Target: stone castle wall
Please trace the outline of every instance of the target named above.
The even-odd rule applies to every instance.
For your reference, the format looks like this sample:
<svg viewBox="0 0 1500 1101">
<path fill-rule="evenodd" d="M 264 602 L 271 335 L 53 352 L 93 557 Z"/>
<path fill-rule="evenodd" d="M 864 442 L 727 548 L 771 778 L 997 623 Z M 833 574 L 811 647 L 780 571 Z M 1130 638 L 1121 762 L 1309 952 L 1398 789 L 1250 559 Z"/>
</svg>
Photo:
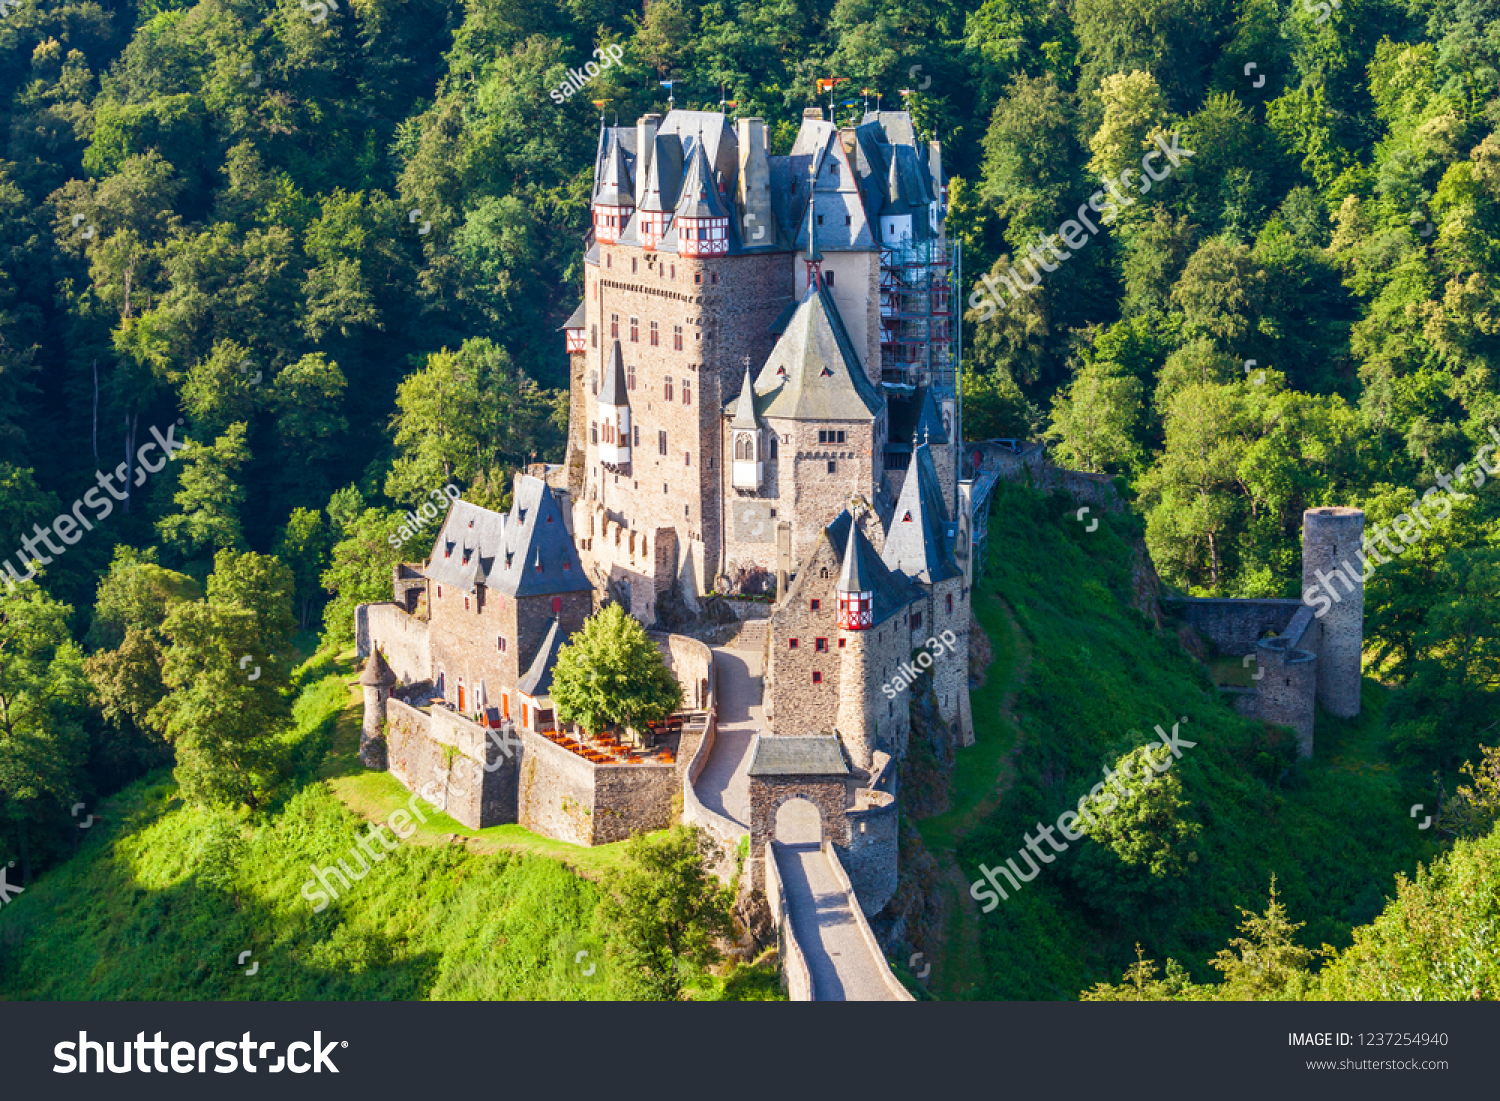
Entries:
<svg viewBox="0 0 1500 1101">
<path fill-rule="evenodd" d="M 1280 634 L 1286 629 L 1303 605 L 1299 599 L 1255 599 L 1168 597 L 1162 600 L 1169 610 L 1215 645 L 1221 654 L 1238 657 L 1255 653 L 1257 643 L 1269 633 Z"/>
<path fill-rule="evenodd" d="M 840 856 L 864 914 L 872 915 L 880 911 L 896 893 L 898 875 L 898 856 L 899 808 L 894 797 L 883 791 L 861 791 L 855 808 L 845 814 L 849 824 L 849 844 L 840 851 Z"/>
<path fill-rule="evenodd" d="M 361 604 L 356 608 L 356 648 L 360 658 L 366 658 L 378 647 L 401 685 L 410 685 L 431 679 L 432 664 L 429 625 L 426 621 L 407 614 L 401 605 L 395 603 Z"/>
<path fill-rule="evenodd" d="M 421 794 L 442 811 L 473 830 L 515 821 L 516 784 L 521 754 L 515 735 L 510 736 L 511 753 L 505 754 L 506 741 L 498 731 L 492 739 L 489 731 L 439 707 L 429 715 L 394 698 L 387 703 L 389 771 L 409 790 Z"/>
<path fill-rule="evenodd" d="M 693 596 L 711 589 L 719 569 L 722 491 L 721 422 L 725 402 L 740 389 L 746 356 L 758 368 L 773 350 L 772 324 L 791 299 L 793 287 L 786 253 L 704 258 L 658 254 L 637 247 L 600 242 L 598 263 L 584 265 L 589 324 L 583 372 L 589 432 L 584 437 L 584 477 L 579 500 L 597 503 L 616 518 L 628 517 L 636 529 L 652 532 L 667 526 L 678 532 L 676 573 L 689 574 L 686 587 Z M 596 387 L 604 379 L 615 339 L 619 339 L 626 366 L 634 369 L 636 389 L 629 391 L 631 417 L 639 442 L 632 441 L 629 473 L 607 471 L 598 459 Z M 652 322 L 657 322 L 657 343 L 651 344 Z M 630 318 L 638 319 L 632 341 Z M 675 347 L 679 328 L 683 347 Z"/>
</svg>

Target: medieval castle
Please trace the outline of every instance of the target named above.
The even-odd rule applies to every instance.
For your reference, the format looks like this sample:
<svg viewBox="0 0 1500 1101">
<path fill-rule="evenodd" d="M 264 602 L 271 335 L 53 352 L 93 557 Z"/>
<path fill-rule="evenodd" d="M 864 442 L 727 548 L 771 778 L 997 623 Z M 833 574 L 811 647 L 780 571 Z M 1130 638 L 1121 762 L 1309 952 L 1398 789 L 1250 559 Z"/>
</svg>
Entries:
<svg viewBox="0 0 1500 1101">
<path fill-rule="evenodd" d="M 634 127 L 601 125 L 584 259 L 584 299 L 563 328 L 571 365 L 570 422 L 565 462 L 518 475 L 508 514 L 454 500 L 425 562 L 397 566 L 393 601 L 356 611 L 366 705 L 362 756 L 474 829 L 509 821 L 574 844 L 600 844 L 683 819 L 706 827 L 732 850 L 749 835 L 750 883 L 774 892 L 776 871 L 762 856 L 782 803 L 811 801 L 864 914 L 877 912 L 896 891 L 895 775 L 911 736 L 910 699 L 890 687 L 910 680 L 914 652 L 939 636 L 948 642 L 927 683 L 952 744 L 972 744 L 968 657 L 970 598 L 989 491 L 997 477 L 1025 477 L 1043 487 L 1057 472 L 1031 453 L 963 444 L 959 373 L 959 248 L 945 236 L 946 189 L 939 143 L 919 141 L 906 112 L 873 112 L 844 130 L 809 108 L 789 155 L 770 155 L 762 120 L 689 110 L 643 116 Z M 1339 715 L 1358 712 L 1361 603 L 1356 592 L 1324 623 L 1298 601 L 1184 601 L 1181 615 L 1229 653 L 1258 653 L 1262 678 L 1240 710 L 1295 727 L 1310 754 L 1314 698 Z M 650 628 L 683 688 L 685 714 L 637 742 L 559 727 L 548 691 L 558 651 L 602 602 L 617 601 Z M 759 734 L 740 768 L 749 778 L 749 802 L 737 820 L 706 808 L 693 790 L 715 745 L 715 650 L 682 632 L 712 600 L 764 629 Z M 1307 514 L 1305 569 L 1316 570 L 1360 532 L 1358 510 L 1316 509 Z M 1068 472 L 1088 500 L 1106 480 Z"/>
<path fill-rule="evenodd" d="M 670 630 L 698 614 L 709 596 L 766 619 L 762 735 L 821 739 L 801 760 L 834 763 L 851 811 L 879 809 L 890 821 L 876 878 L 894 888 L 894 809 L 886 763 L 904 756 L 910 731 L 909 702 L 888 687 L 929 638 L 954 639 L 930 676 L 941 717 L 956 743 L 973 741 L 968 702 L 969 510 L 959 459 L 958 247 L 945 238 L 945 187 L 939 143 L 918 141 L 907 113 L 875 112 L 842 131 L 809 108 L 789 156 L 770 156 L 762 120 L 688 111 L 643 116 L 634 127 L 601 126 L 585 260 L 584 300 L 563 328 L 572 366 L 567 457 L 561 466 L 519 476 L 508 515 L 454 501 L 425 563 L 398 566 L 394 601 L 358 610 L 367 705 L 364 758 L 418 788 L 436 777 L 435 801 L 474 828 L 514 820 L 548 835 L 591 845 L 670 822 L 674 795 L 712 731 L 712 650 Z M 558 649 L 604 599 L 618 601 L 657 634 L 690 709 L 669 751 L 650 757 L 562 737 L 547 692 Z M 500 726 L 519 738 L 519 752 L 490 732 Z M 468 757 L 474 783 L 452 781 Z"/>
</svg>

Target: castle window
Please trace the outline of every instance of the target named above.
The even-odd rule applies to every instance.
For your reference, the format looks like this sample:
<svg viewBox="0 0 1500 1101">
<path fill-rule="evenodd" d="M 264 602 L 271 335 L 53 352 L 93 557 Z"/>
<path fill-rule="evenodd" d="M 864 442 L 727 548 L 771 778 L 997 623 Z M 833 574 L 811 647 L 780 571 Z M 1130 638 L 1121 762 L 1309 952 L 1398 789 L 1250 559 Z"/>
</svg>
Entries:
<svg viewBox="0 0 1500 1101">
<path fill-rule="evenodd" d="M 668 450 L 667 435 L 666 430 L 659 430 L 658 435 L 658 442 L 659 454 L 663 456 L 667 455 Z"/>
<path fill-rule="evenodd" d="M 674 325 L 673 346 L 675 350 L 679 351 L 683 350 L 683 344 L 682 327 L 679 325 Z"/>
<path fill-rule="evenodd" d="M 816 611 L 820 610 L 820 599 L 812 599 L 810 602 L 810 611 Z"/>
<path fill-rule="evenodd" d="M 798 638 L 789 638 L 789 649 L 793 650 L 798 649 Z"/>
<path fill-rule="evenodd" d="M 659 322 L 653 319 L 649 324 L 649 340 L 651 347 L 659 346 Z"/>
<path fill-rule="evenodd" d="M 719 281 L 718 275 L 715 271 L 714 273 L 710 273 L 710 279 L 711 285 L 717 285 Z"/>
<path fill-rule="evenodd" d="M 606 253 L 606 268 L 612 268 L 612 255 Z M 613 223 L 614 219 L 610 217 L 609 221 Z"/>
<path fill-rule="evenodd" d="M 770 441 L 770 458 L 773 460 L 777 459 L 778 455 L 778 442 L 777 437 L 773 434 Z M 774 510 L 772 515 L 775 515 Z"/>
<path fill-rule="evenodd" d="M 598 444 L 598 435 L 597 422 L 590 421 L 590 444 Z"/>
<path fill-rule="evenodd" d="M 911 614 L 911 627 L 914 629 L 920 629 L 922 622 L 922 616 L 920 612 Z"/>
<path fill-rule="evenodd" d="M 827 567 L 823 567 L 820 571 L 820 579 L 827 579 L 829 576 L 829 571 Z"/>
<path fill-rule="evenodd" d="M 691 405 L 691 380 L 684 379 L 682 382 L 682 403 L 685 405 Z"/>
<path fill-rule="evenodd" d="M 640 446 L 640 428 L 638 424 L 633 427 L 633 444 L 636 448 Z"/>
<path fill-rule="evenodd" d="M 825 638 L 815 638 L 815 652 L 823 653 L 828 651 L 828 640 Z"/>
<path fill-rule="evenodd" d="M 833 460 L 829 460 L 827 463 L 827 473 L 834 474 L 837 472 L 837 462 Z"/>
<path fill-rule="evenodd" d="M 470 609 L 470 597 L 466 595 L 464 599 L 464 607 L 466 611 Z"/>
<path fill-rule="evenodd" d="M 555 616 L 560 615 L 562 602 L 560 596 L 554 596 L 552 599 L 552 611 Z"/>
<path fill-rule="evenodd" d="M 664 397 L 666 401 L 671 402 L 674 397 L 674 389 L 672 377 L 667 376 L 664 381 Z"/>
<path fill-rule="evenodd" d="M 832 270 L 822 274 L 823 284 L 827 287 L 833 287 L 835 274 Z"/>
<path fill-rule="evenodd" d="M 812 673 L 812 684 L 822 684 L 822 674 L 819 670 Z"/>
<path fill-rule="evenodd" d="M 845 218 L 845 223 L 846 227 L 852 225 L 852 217 L 846 213 Z"/>
<path fill-rule="evenodd" d="M 599 374 L 598 370 L 593 370 L 590 377 L 591 389 L 592 396 L 597 396 L 598 392 Z"/>
<path fill-rule="evenodd" d="M 636 388 L 636 369 L 634 365 L 627 367 L 627 389 L 633 392 Z"/>
<path fill-rule="evenodd" d="M 675 281 L 675 263 L 670 266 L 670 278 Z"/>
<path fill-rule="evenodd" d="M 840 431 L 830 430 L 820 430 L 818 434 L 818 441 L 820 444 L 837 443 L 846 443 L 846 432 L 841 430 Z"/>
<path fill-rule="evenodd" d="M 617 314 L 610 314 L 610 335 L 613 340 L 619 338 L 619 319 Z"/>
<path fill-rule="evenodd" d="M 820 214 L 817 217 L 817 224 L 822 225 L 824 221 L 824 216 Z"/>
<path fill-rule="evenodd" d="M 442 597 L 442 586 L 438 584 L 437 589 L 437 597 L 440 598 Z"/>
<path fill-rule="evenodd" d="M 691 452 L 686 450 L 684 454 L 685 458 L 685 466 L 690 468 L 691 464 Z"/>
<path fill-rule="evenodd" d="M 637 272 L 638 268 L 638 263 L 637 258 L 632 258 L 631 264 L 632 264 L 631 270 L 633 275 Z"/>
<path fill-rule="evenodd" d="M 630 334 L 629 338 L 631 342 L 639 342 L 639 321 L 638 317 L 632 316 L 629 320 L 629 326 Z"/>
<path fill-rule="evenodd" d="M 953 611 L 953 596 L 950 592 L 946 597 L 946 612 L 951 615 Z"/>
<path fill-rule="evenodd" d="M 845 648 L 846 644 L 846 639 L 840 638 L 838 641 L 838 647 L 841 649 Z"/>
<path fill-rule="evenodd" d="M 535 571 L 539 573 L 543 572 L 543 565 L 542 561 L 539 556 L 535 565 Z"/>
<path fill-rule="evenodd" d="M 507 652 L 507 640 L 502 636 L 497 636 L 497 647 L 499 652 L 503 653 Z"/>
<path fill-rule="evenodd" d="M 591 325 L 591 338 L 592 346 L 598 348 L 598 328 L 597 324 Z"/>
<path fill-rule="evenodd" d="M 694 280 L 695 284 L 701 284 L 702 280 L 702 273 L 694 273 Z"/>
</svg>

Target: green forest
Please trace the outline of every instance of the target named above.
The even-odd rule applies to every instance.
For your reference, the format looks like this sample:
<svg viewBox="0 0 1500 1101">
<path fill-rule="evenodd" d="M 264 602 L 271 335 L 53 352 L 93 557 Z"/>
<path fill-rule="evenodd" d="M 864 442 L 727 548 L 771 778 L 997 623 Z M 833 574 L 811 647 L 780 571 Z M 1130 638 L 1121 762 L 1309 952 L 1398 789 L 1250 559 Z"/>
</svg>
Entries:
<svg viewBox="0 0 1500 1101">
<path fill-rule="evenodd" d="M 821 103 L 846 125 L 877 106 L 909 109 L 924 137 L 942 140 L 950 231 L 963 245 L 965 436 L 1047 438 L 1060 465 L 1114 475 L 1139 512 L 1139 532 L 1166 584 L 1189 595 L 1298 597 L 1302 510 L 1319 504 L 1363 507 L 1369 531 L 1393 527 L 1408 546 L 1366 586 L 1367 723 L 1347 732 L 1358 780 L 1296 778 L 1296 837 L 1346 847 L 1358 826 L 1330 809 L 1354 790 L 1367 835 L 1392 829 L 1375 803 L 1476 785 L 1443 837 L 1481 838 L 1493 820 L 1500 677 L 1500 496 L 1484 479 L 1500 429 L 1500 10 L 1494 0 L 713 0 L 201 0 L 23 0 L 0 15 L 0 555 L 0 863 L 24 886 L 75 856 L 81 816 L 122 791 L 140 826 L 191 847 L 216 844 L 217 819 L 162 821 L 164 769 L 189 813 L 334 815 L 306 786 L 318 772 L 307 659 L 349 647 L 356 604 L 388 598 L 392 564 L 424 551 L 407 513 L 451 484 L 477 504 L 503 507 L 519 465 L 561 458 L 568 367 L 558 327 L 577 304 L 598 124 L 676 105 L 765 117 L 774 153 L 788 151 L 804 107 Z M 1308 849 L 1281 843 L 1251 860 L 1221 848 L 1211 877 L 1169 898 L 1144 881 L 1126 910 L 1072 912 L 1097 949 L 1025 978 L 1014 935 L 984 934 L 991 995 L 1064 998 L 1123 973 L 1140 940 L 1164 968 L 1171 954 L 1202 984 L 1245 908 L 1262 911 L 1272 871 L 1308 944 L 1344 947 L 1438 844 L 1426 835 L 1363 850 L 1358 884 L 1295 871 Z M 1225 745 L 1183 771 L 1232 820 L 1279 797 L 1279 749 L 1222 717 Z M 1070 715 L 1055 702 L 1074 695 L 1061 642 L 1032 712 L 1048 709 L 1064 756 L 1126 753 L 1091 731 L 1141 698 L 1124 681 L 1099 677 L 1099 710 Z M 1067 625 L 1023 555 L 985 582 L 1037 648 Z M 1013 846 L 1008 830 L 1068 782 L 1026 755 L 1037 782 L 960 851 L 965 866 Z M 1039 547 L 1068 540 L 1025 494 L 1002 497 L 1006 529 Z M 1184 152 L 1148 191 L 1104 187 L 1167 142 Z M 623 58 L 560 105 L 548 94 L 604 45 Z M 1112 196 L 1096 232 L 1062 259 L 1058 235 L 1106 189 Z M 1089 602 L 1122 652 L 1144 644 L 1113 604 Z M 1494 838 L 1460 841 L 1467 867 L 1493 867 Z M 1449 482 L 1464 489 L 1441 517 L 1413 506 Z M 991 309 L 981 296 L 1030 273 L 1036 286 Z M 454 989 L 404 976 L 370 996 Z M 1045 898 L 1025 904 L 1016 929 L 1047 927 Z M 575 910 L 590 889 L 546 881 Z M 1188 937 L 1167 930 L 1186 913 L 1200 920 Z"/>
</svg>

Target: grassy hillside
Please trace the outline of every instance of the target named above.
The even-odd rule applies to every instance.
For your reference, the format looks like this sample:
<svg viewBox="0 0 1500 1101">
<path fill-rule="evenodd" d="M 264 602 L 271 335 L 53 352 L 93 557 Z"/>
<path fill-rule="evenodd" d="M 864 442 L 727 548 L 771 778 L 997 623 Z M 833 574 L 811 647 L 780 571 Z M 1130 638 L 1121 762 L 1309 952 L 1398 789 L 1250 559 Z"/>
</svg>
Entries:
<svg viewBox="0 0 1500 1101">
<path fill-rule="evenodd" d="M 1208 672 L 1182 652 L 1171 630 L 1159 631 L 1130 606 L 1130 518 L 1111 517 L 1091 534 L 1075 519 L 1069 502 L 1002 485 L 992 511 L 987 570 L 976 592 L 975 612 L 994 645 L 995 659 L 974 699 L 978 745 L 959 752 L 952 811 L 919 823 L 928 850 L 957 859 L 950 889 L 959 908 L 950 921 L 935 971 L 938 992 L 945 997 L 1070 998 L 1096 981 L 1118 981 L 1140 941 L 1148 956 L 1177 958 L 1201 982 L 1217 976 L 1205 963 L 1234 933 L 1241 907 L 1263 910 L 1273 871 L 1292 919 L 1306 922 L 1304 944 L 1348 946 L 1353 926 L 1372 921 L 1395 891 L 1394 873 L 1410 874 L 1440 851 L 1430 831 L 1419 831 L 1408 813 L 1412 803 L 1435 801 L 1400 775 L 1386 758 L 1383 689 L 1367 680 L 1362 716 L 1352 722 L 1318 714 L 1315 757 L 1287 768 L 1284 737 L 1234 714 L 1217 696 Z M 993 867 L 1018 853 L 1036 822 L 1055 823 L 1124 753 L 1184 718 L 1181 737 L 1198 742 L 1171 770 L 1183 780 L 1188 819 L 1201 825 L 1196 858 L 1181 878 L 1145 886 L 1123 873 L 1117 890 L 1104 890 L 1077 865 L 1087 846 L 1097 847 L 1086 859 L 1109 870 L 1094 841 L 1080 840 L 987 915 L 966 894 L 982 863 Z"/>
<path fill-rule="evenodd" d="M 348 686 L 354 666 L 322 656 L 305 668 L 294 736 L 296 793 L 262 817 L 237 818 L 183 805 L 168 774 L 156 775 L 128 788 L 108 804 L 75 858 L 45 876 L 0 912 L 0 997 L 58 999 L 594 999 L 616 997 L 594 916 L 599 889 L 585 876 L 619 859 L 621 846 L 584 849 L 536 837 L 514 825 L 472 832 L 438 812 L 320 914 L 302 893 L 313 862 L 324 868 L 342 857 L 352 867 L 356 834 L 407 802 L 407 795 L 389 775 L 364 773 L 357 765 L 358 711 Z M 692 993 L 699 998 L 780 997 L 773 971 L 741 968 L 726 980 L 706 979 Z M 456 833 L 472 839 L 459 846 L 443 839 Z"/>
</svg>

